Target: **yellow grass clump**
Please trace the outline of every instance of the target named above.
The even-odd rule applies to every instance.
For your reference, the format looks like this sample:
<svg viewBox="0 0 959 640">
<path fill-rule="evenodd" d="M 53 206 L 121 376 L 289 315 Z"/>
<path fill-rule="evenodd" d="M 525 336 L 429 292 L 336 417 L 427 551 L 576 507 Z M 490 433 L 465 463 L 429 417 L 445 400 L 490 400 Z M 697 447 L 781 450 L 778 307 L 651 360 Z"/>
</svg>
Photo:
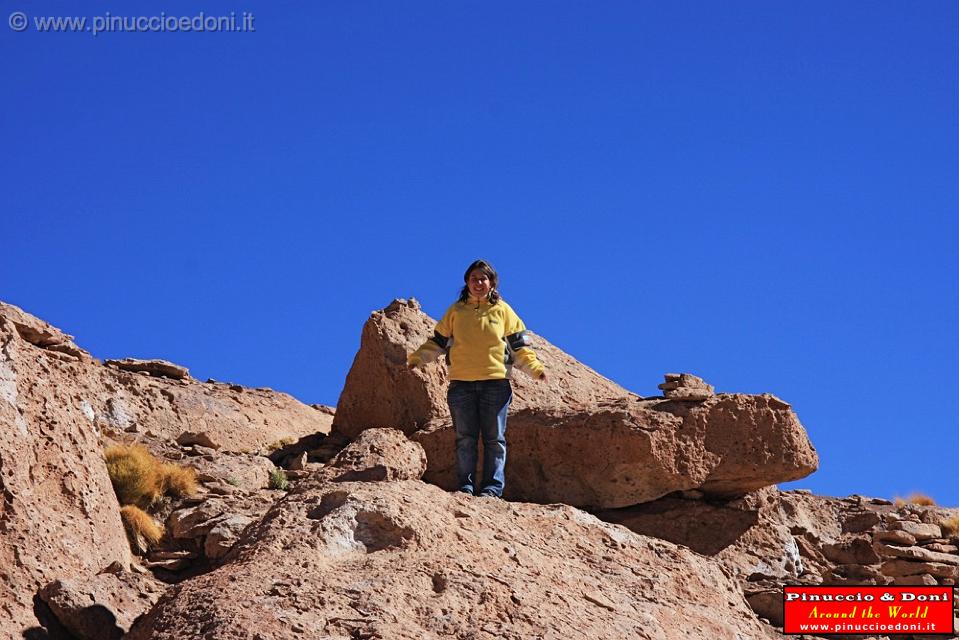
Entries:
<svg viewBox="0 0 959 640">
<path fill-rule="evenodd" d="M 108 471 L 120 505 L 136 505 L 142 508 L 147 508 L 162 496 L 168 494 L 182 497 L 193 495 L 198 487 L 195 469 L 159 462 L 143 445 L 113 445 L 104 452 Z"/>
<path fill-rule="evenodd" d="M 197 474 L 194 468 L 188 467 L 183 467 L 173 464 L 166 463 L 161 465 L 159 471 L 161 478 L 162 493 L 173 495 L 179 497 L 187 497 L 195 494 L 198 487 Z"/>
<path fill-rule="evenodd" d="M 959 536 L 959 515 L 956 515 L 943 522 L 941 526 L 943 533 L 949 536 Z"/>
<path fill-rule="evenodd" d="M 159 463 L 143 445 L 116 445 L 108 448 L 105 452 L 107 467 L 116 495 L 121 505 L 139 505 L 145 508 L 162 494 L 161 477 L 159 473 Z"/>
<path fill-rule="evenodd" d="M 137 506 L 127 505 L 120 508 L 121 518 L 131 546 L 140 553 L 145 553 L 159 542 L 163 535 L 163 529 L 151 516 Z"/>
<path fill-rule="evenodd" d="M 907 498 L 896 497 L 894 501 L 896 507 L 901 507 L 910 504 L 922 506 L 934 506 L 936 503 L 934 499 L 927 495 L 915 492 L 906 497 Z"/>
</svg>

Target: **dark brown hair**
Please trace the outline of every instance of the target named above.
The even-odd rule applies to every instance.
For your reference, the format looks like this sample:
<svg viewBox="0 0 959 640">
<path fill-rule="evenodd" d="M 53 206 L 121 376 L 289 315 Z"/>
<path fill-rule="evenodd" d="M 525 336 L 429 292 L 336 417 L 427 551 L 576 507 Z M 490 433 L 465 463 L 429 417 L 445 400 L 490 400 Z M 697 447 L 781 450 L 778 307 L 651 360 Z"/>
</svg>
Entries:
<svg viewBox="0 0 959 640">
<path fill-rule="evenodd" d="M 491 288 L 487 298 L 491 305 L 496 304 L 501 298 L 498 288 L 498 275 L 494 268 L 487 262 L 483 260 L 475 260 L 466 270 L 464 274 L 464 282 L 466 283 L 461 290 L 459 298 L 459 302 L 465 302 L 469 299 L 470 293 L 468 284 L 470 272 L 479 269 L 489 277 L 491 284 Z"/>
</svg>

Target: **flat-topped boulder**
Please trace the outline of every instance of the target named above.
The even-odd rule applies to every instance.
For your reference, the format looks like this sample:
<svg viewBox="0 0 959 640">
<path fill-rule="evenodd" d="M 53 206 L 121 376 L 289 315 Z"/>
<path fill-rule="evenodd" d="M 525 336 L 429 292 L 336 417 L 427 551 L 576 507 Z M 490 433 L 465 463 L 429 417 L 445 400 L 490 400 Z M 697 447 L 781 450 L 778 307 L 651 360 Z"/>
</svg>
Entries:
<svg viewBox="0 0 959 640">
<path fill-rule="evenodd" d="M 360 346 L 347 377 L 337 405 L 333 426 L 336 432 L 352 438 L 365 429 L 373 427 L 394 427 L 409 434 L 436 421 L 449 421 L 446 393 L 449 369 L 443 359 L 412 371 L 407 368 L 406 357 L 432 335 L 437 321 L 423 312 L 418 301 L 397 299 L 384 309 L 373 312 L 363 327 Z M 514 393 L 511 410 L 558 408 L 574 409 L 587 407 L 604 400 L 636 396 L 573 358 L 530 330 L 534 349 L 548 372 L 548 382 L 536 381 L 515 370 L 511 379 Z"/>
<path fill-rule="evenodd" d="M 769 395 L 718 394 L 699 402 L 630 398 L 607 402 L 576 411 L 523 409 L 510 416 L 507 432 L 508 451 L 505 498 L 542 503 L 559 502 L 589 508 L 617 508 L 650 501 L 676 491 L 697 489 L 718 496 L 741 494 L 771 485 L 805 477 L 818 467 L 818 457 L 797 417 L 788 405 Z M 430 463 L 424 479 L 449 490 L 455 488 L 454 432 L 450 423 L 437 423 L 410 436 L 423 445 Z"/>
</svg>

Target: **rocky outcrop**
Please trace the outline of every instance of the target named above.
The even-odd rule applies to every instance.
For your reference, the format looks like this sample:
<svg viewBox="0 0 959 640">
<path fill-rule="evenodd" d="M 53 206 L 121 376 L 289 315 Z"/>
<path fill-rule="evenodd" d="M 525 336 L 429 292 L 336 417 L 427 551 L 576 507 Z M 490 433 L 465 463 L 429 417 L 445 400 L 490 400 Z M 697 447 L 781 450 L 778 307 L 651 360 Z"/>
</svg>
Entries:
<svg viewBox="0 0 959 640">
<path fill-rule="evenodd" d="M 202 384 L 186 378 L 155 377 L 152 368 L 137 373 L 103 365 L 73 343 L 72 337 L 12 305 L 0 303 L 0 546 L 0 637 L 19 637 L 37 625 L 34 597 L 40 588 L 54 580 L 95 574 L 115 561 L 126 567 L 131 563 L 130 551 L 103 458 L 103 445 L 111 438 L 127 437 L 171 444 L 185 431 L 203 432 L 230 454 L 255 451 L 284 438 L 295 439 L 311 433 L 330 431 L 331 413 L 304 405 L 287 395 L 264 389 L 251 389 L 220 383 Z M 268 472 L 251 465 L 235 482 L 265 483 Z M 180 456 L 204 455 L 199 444 L 183 449 Z M 233 486 L 224 482 L 225 492 Z"/>
<path fill-rule="evenodd" d="M 510 499 L 544 503 L 559 502 L 589 508 L 618 508 L 650 501 L 676 491 L 697 489 L 717 495 L 741 494 L 780 482 L 802 478 L 818 468 L 818 457 L 800 423 L 788 405 L 771 396 L 722 394 L 697 403 L 631 398 L 599 404 L 581 411 L 555 411 L 519 410 L 510 416 L 507 436 L 509 444 L 505 496 Z M 411 436 L 426 449 L 429 465 L 425 479 L 447 489 L 455 488 L 454 435 L 451 425 L 438 423 Z"/>
<path fill-rule="evenodd" d="M 507 436 L 509 449 L 505 498 L 545 503 L 556 502 L 591 508 L 616 508 L 649 501 L 678 490 L 698 489 L 716 495 L 742 494 L 769 485 L 805 477 L 818 467 L 818 457 L 790 405 L 770 395 L 719 394 L 701 379 L 690 374 L 667 374 L 666 393 L 679 398 L 642 399 L 599 375 L 538 337 L 536 348 L 549 373 L 549 387 L 518 374 L 513 377 L 514 397 Z M 442 362 L 411 371 L 406 368 L 406 355 L 430 336 L 436 323 L 422 312 L 417 301 L 396 300 L 383 311 L 374 312 L 364 327 L 360 347 L 342 393 L 334 421 L 334 432 L 351 438 L 371 427 L 397 427 L 424 446 L 429 461 L 425 479 L 447 489 L 454 489 L 454 435 L 445 400 L 446 370 Z"/>
<path fill-rule="evenodd" d="M 305 482 L 247 531 L 227 566 L 176 586 L 129 634 L 130 640 L 222 638 L 414 638 L 445 637 L 500 638 L 563 637 L 586 638 L 675 638 L 692 629 L 705 638 L 774 638 L 749 609 L 740 587 L 711 561 L 677 545 L 637 535 L 568 506 L 515 503 L 448 493 L 420 481 L 372 482 L 334 482 L 319 478 Z"/>
<path fill-rule="evenodd" d="M 85 372 L 101 368 L 91 359 L 65 355 L 64 351 L 50 350 L 58 345 L 70 345 L 68 336 L 10 305 L 0 306 L 0 612 L 0 637 L 19 638 L 24 630 L 37 624 L 33 599 L 39 588 L 62 576 L 94 574 L 114 562 L 129 563 L 129 549 L 120 519 L 119 509 L 102 457 L 98 434 L 82 400 L 91 396 L 96 384 L 85 377 Z"/>
<path fill-rule="evenodd" d="M 436 321 L 424 313 L 416 299 L 404 300 L 395 300 L 383 310 L 373 312 L 363 327 L 360 346 L 348 375 L 338 402 L 334 424 L 334 431 L 351 439 L 364 429 L 374 427 L 394 427 L 410 434 L 435 422 L 449 422 L 449 414 L 446 402 L 447 366 L 443 360 L 411 371 L 406 367 L 406 356 L 433 335 Z M 559 408 L 578 409 L 612 398 L 637 397 L 571 357 L 541 337 L 529 332 L 534 342 L 533 347 L 549 373 L 548 382 L 535 381 L 520 373 L 512 377 L 514 397 L 511 410 Z"/>
<path fill-rule="evenodd" d="M 715 560 L 742 583 L 749 603 L 758 615 L 776 625 L 782 625 L 782 586 L 789 584 L 856 585 L 953 585 L 959 577 L 959 539 L 936 524 L 956 517 L 956 510 L 908 505 L 893 506 L 889 501 L 862 497 L 836 498 L 816 496 L 804 491 L 781 492 L 770 487 L 731 501 L 708 500 L 696 492 L 666 497 L 656 501 L 627 508 L 594 512 L 601 519 L 622 525 L 638 533 L 657 536 L 684 545 Z"/>
</svg>

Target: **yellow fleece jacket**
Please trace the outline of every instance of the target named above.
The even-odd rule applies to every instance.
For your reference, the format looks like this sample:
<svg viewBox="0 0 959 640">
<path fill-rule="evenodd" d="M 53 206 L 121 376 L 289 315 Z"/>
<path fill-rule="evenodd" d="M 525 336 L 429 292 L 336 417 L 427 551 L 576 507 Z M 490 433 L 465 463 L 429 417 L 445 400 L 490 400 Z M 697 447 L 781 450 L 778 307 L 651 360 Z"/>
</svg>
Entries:
<svg viewBox="0 0 959 640">
<path fill-rule="evenodd" d="M 502 298 L 492 305 L 486 300 L 471 298 L 466 302 L 457 301 L 449 307 L 436 326 L 434 336 L 408 356 L 408 364 L 415 366 L 432 362 L 445 353 L 448 357 L 450 380 L 471 381 L 508 378 L 511 366 L 515 366 L 534 378 L 540 378 L 546 370 L 531 348 L 524 324 L 514 311 Z"/>
</svg>

